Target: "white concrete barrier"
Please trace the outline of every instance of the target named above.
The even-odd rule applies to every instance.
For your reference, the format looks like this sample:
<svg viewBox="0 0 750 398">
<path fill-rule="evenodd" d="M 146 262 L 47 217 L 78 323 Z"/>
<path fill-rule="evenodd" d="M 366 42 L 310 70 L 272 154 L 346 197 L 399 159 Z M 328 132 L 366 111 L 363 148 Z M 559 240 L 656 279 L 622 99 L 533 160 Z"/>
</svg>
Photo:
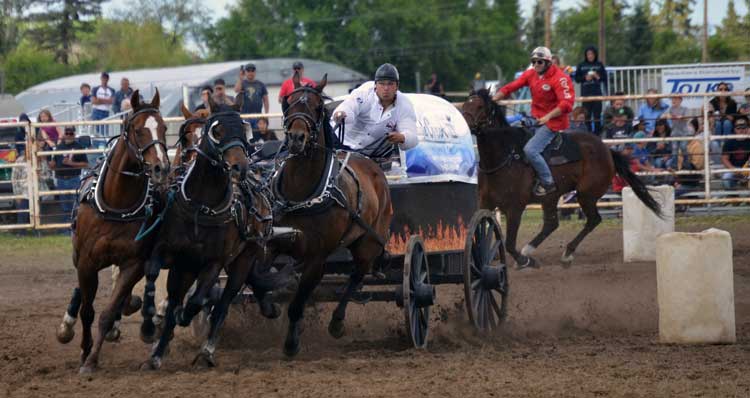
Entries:
<svg viewBox="0 0 750 398">
<path fill-rule="evenodd" d="M 699 233 L 670 233 L 662 235 L 657 239 L 657 279 L 659 314 L 659 334 L 661 343 L 736 343 L 733 277 L 732 239 L 728 232 L 716 229 L 710 229 Z"/>
<path fill-rule="evenodd" d="M 658 217 L 640 201 L 630 187 L 622 189 L 623 213 L 623 254 L 624 262 L 645 261 L 654 261 L 656 257 L 656 238 L 660 235 L 665 233 L 674 232 L 674 187 L 665 185 L 650 187 L 650 193 L 661 206 L 664 219 Z"/>
</svg>

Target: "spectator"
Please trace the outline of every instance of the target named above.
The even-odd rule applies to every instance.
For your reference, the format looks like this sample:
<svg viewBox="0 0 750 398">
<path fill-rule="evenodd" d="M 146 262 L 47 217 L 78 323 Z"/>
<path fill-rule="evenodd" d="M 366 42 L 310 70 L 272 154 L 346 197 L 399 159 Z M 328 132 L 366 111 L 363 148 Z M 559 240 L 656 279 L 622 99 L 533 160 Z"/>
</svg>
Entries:
<svg viewBox="0 0 750 398">
<path fill-rule="evenodd" d="M 39 132 L 43 138 L 50 148 L 55 148 L 60 138 L 61 132 L 60 127 L 52 126 L 44 126 L 46 127 L 41 127 Z M 51 113 L 48 109 L 44 109 L 39 112 L 37 119 L 37 122 L 42 123 L 53 123 L 54 119 Z"/>
<path fill-rule="evenodd" d="M 613 117 L 620 109 L 624 109 L 628 117 L 628 121 L 632 122 L 635 116 L 634 111 L 629 106 L 625 105 L 625 100 L 621 99 L 616 99 L 611 101 L 611 105 L 607 107 L 604 113 L 604 119 L 605 125 L 611 123 Z M 618 96 L 623 96 L 626 94 L 620 90 L 613 95 Z"/>
<path fill-rule="evenodd" d="M 682 97 L 671 97 L 671 105 L 661 117 L 669 121 L 671 132 L 671 136 L 676 137 L 688 137 L 693 135 L 688 126 L 688 109 L 682 106 Z M 670 167 L 674 169 L 681 169 L 681 165 L 687 161 L 687 149 L 688 141 L 675 141 L 671 143 L 673 157 L 673 161 Z"/>
<path fill-rule="evenodd" d="M 484 79 L 483 80 L 480 72 L 476 72 L 474 79 L 471 83 L 472 90 L 476 92 L 483 88 L 485 88 L 486 83 Z"/>
<path fill-rule="evenodd" d="M 749 87 L 745 89 L 745 91 L 746 95 L 744 96 L 745 102 L 738 107 L 738 114 L 744 115 L 746 116 L 750 116 L 750 87 Z"/>
<path fill-rule="evenodd" d="M 626 112 L 621 109 L 614 117 L 612 122 L 604 128 L 604 139 L 621 139 L 630 138 L 633 133 L 632 125 L 628 121 Z M 622 145 L 618 145 L 613 148 L 618 151 L 625 149 Z"/>
<path fill-rule="evenodd" d="M 645 125 L 645 131 L 647 135 L 652 134 L 655 128 L 656 120 L 660 118 L 663 113 L 667 110 L 668 106 L 662 102 L 660 98 L 647 98 L 645 103 L 639 108 L 638 117 Z M 647 94 L 655 94 L 657 93 L 656 89 L 651 88 L 647 90 Z"/>
<path fill-rule="evenodd" d="M 223 79 L 219 78 L 214 81 L 214 92 L 213 96 L 214 100 L 217 104 L 224 104 L 230 106 L 234 105 L 233 100 L 227 96 L 226 91 L 226 85 Z"/>
<path fill-rule="evenodd" d="M 257 119 L 258 130 L 254 129 L 252 133 L 252 137 L 249 142 L 254 145 L 259 146 L 265 142 L 272 141 L 277 141 L 278 139 L 274 132 L 271 130 L 269 130 L 269 122 L 267 118 L 263 117 Z"/>
<path fill-rule="evenodd" d="M 77 101 L 81 104 L 81 114 L 83 119 L 88 119 L 91 115 L 91 86 L 87 83 L 81 83 L 81 99 Z M 86 104 L 90 104 L 87 107 Z"/>
<path fill-rule="evenodd" d="M 732 97 L 726 96 L 716 96 L 710 101 L 711 111 L 714 113 L 716 122 L 714 131 L 716 135 L 727 135 L 732 133 L 733 120 L 737 113 L 737 104 Z M 729 86 L 726 82 L 722 82 L 717 85 L 717 91 L 723 93 L 730 92 Z"/>
<path fill-rule="evenodd" d="M 666 169 L 672 166 L 671 158 L 672 152 L 671 143 L 667 142 L 657 142 L 650 150 L 651 154 L 653 157 L 653 164 L 655 168 L 662 169 Z M 658 138 L 666 138 L 671 136 L 672 132 L 667 121 L 664 119 L 659 119 L 656 123 L 656 125 L 653 137 Z"/>
<path fill-rule="evenodd" d="M 278 102 L 281 104 L 285 103 L 284 99 L 294 90 L 293 76 L 283 82 L 280 89 L 278 98 Z M 301 61 L 294 62 L 292 67 L 294 72 L 299 72 L 300 81 L 301 85 L 307 85 L 313 87 L 317 86 L 314 81 L 304 76 L 304 66 Z"/>
<path fill-rule="evenodd" d="M 725 141 L 722 152 L 722 165 L 728 169 L 735 169 L 742 168 L 747 164 L 750 157 L 750 130 L 748 124 L 748 117 L 743 115 L 737 117 L 734 126 L 734 134 L 748 136 L 748 138 L 729 140 Z M 722 183 L 725 189 L 730 189 L 736 187 L 738 180 L 743 177 L 739 172 L 727 172 L 722 175 Z"/>
<path fill-rule="evenodd" d="M 14 136 L 15 147 L 16 151 L 19 156 L 25 152 L 26 146 L 26 136 L 27 128 L 24 126 L 17 126 Z M 30 119 L 26 113 L 19 114 L 18 123 L 30 123 Z"/>
<path fill-rule="evenodd" d="M 566 74 L 570 75 L 573 71 L 572 67 L 567 65 L 563 65 L 561 60 L 558 55 L 553 55 L 552 58 L 552 63 L 557 66 L 560 69 Z"/>
<path fill-rule="evenodd" d="M 435 96 L 445 97 L 445 91 L 442 83 L 438 80 L 436 72 L 432 72 L 430 80 L 425 86 L 425 90 L 428 94 L 437 95 Z"/>
<path fill-rule="evenodd" d="M 80 181 L 81 169 L 88 167 L 88 160 L 85 154 L 67 154 L 65 155 L 55 155 L 53 159 L 49 162 L 49 167 L 54 170 L 56 189 L 63 190 L 74 190 L 78 188 Z M 66 126 L 63 138 L 55 150 L 61 151 L 64 150 L 76 150 L 85 149 L 76 139 L 75 127 L 71 126 Z M 77 199 L 75 194 L 60 195 L 61 206 L 67 221 L 69 221 L 74 201 Z"/>
<path fill-rule="evenodd" d="M 579 106 L 574 108 L 571 114 L 572 116 L 572 122 L 570 127 L 569 132 L 588 132 L 586 125 L 586 111 L 583 107 Z"/>
<path fill-rule="evenodd" d="M 115 92 L 112 88 L 107 85 L 109 80 L 109 74 L 106 72 L 102 72 L 100 77 L 101 85 L 94 88 L 92 94 L 92 98 L 93 110 L 91 120 L 101 120 L 105 119 L 109 116 L 109 112 L 114 100 Z M 107 125 L 96 125 L 96 131 L 98 135 L 106 135 L 107 129 Z"/>
<path fill-rule="evenodd" d="M 577 66 L 575 76 L 575 81 L 581 84 L 581 97 L 601 96 L 607 94 L 608 85 L 607 74 L 605 67 L 598 59 L 598 53 L 596 47 L 590 45 L 585 51 L 585 60 Z M 592 102 L 583 102 L 583 106 L 587 112 L 587 124 L 590 125 L 589 130 L 600 136 L 601 127 L 602 101 L 594 101 Z"/>
<path fill-rule="evenodd" d="M 123 111 L 121 105 L 124 99 L 129 99 L 132 95 L 134 90 L 130 86 L 128 78 L 123 77 L 121 80 L 120 89 L 115 93 L 113 102 L 112 106 L 112 110 L 113 114 L 117 114 Z"/>
<path fill-rule="evenodd" d="M 645 135 L 645 125 L 644 121 L 637 118 L 636 117 L 631 124 L 633 133 L 638 132 L 644 132 Z"/>
<path fill-rule="evenodd" d="M 212 87 L 208 86 L 202 86 L 200 94 L 202 103 L 195 108 L 193 112 L 196 112 L 203 109 L 208 109 L 208 107 L 209 97 L 213 95 L 213 91 Z"/>
<path fill-rule="evenodd" d="M 28 186 L 31 165 L 30 158 L 30 151 L 22 151 L 16 161 L 18 163 L 28 162 L 26 167 L 17 167 L 12 170 L 12 184 L 13 194 L 17 196 L 23 195 L 29 197 Z M 47 162 L 40 157 L 38 177 L 38 190 L 43 192 L 54 188 L 54 184 L 49 185 L 52 181 L 52 176 Z M 15 199 L 15 210 L 29 210 L 29 199 Z M 33 142 L 37 147 L 37 151 L 41 151 L 50 150 L 45 140 L 40 136 Z M 30 220 L 28 212 L 17 213 L 17 224 L 28 224 Z"/>
<path fill-rule="evenodd" d="M 234 87 L 235 92 L 244 97 L 241 112 L 243 114 L 257 114 L 262 112 L 269 113 L 269 107 L 268 91 L 264 83 L 256 79 L 256 66 L 250 63 L 240 68 L 240 75 L 238 80 Z M 250 124 L 253 130 L 258 129 L 258 119 L 251 119 Z"/>
</svg>

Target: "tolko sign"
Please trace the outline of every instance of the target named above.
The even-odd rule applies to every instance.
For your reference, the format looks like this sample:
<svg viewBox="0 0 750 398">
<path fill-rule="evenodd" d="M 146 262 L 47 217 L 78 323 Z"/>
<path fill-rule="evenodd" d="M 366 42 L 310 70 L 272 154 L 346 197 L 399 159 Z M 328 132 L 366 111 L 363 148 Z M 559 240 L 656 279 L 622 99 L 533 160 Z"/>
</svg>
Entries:
<svg viewBox="0 0 750 398">
<path fill-rule="evenodd" d="M 750 83 L 746 80 L 744 67 L 741 66 L 737 67 L 715 67 L 672 69 L 662 69 L 662 92 L 666 94 L 679 93 L 708 93 L 716 91 L 717 85 L 722 82 L 726 83 L 730 86 L 730 91 L 743 91 Z M 700 108 L 702 105 L 702 97 L 686 97 L 683 102 L 683 106 L 690 108 Z"/>
</svg>

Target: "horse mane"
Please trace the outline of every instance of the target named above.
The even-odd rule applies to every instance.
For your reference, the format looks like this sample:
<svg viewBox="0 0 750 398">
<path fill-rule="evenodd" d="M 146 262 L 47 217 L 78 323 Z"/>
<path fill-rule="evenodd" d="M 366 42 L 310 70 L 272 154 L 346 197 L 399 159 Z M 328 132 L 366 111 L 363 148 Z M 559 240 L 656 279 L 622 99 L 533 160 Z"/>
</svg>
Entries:
<svg viewBox="0 0 750 398">
<path fill-rule="evenodd" d="M 488 113 L 492 118 L 494 115 L 495 121 L 497 126 L 502 127 L 511 127 L 507 121 L 506 116 L 506 107 L 497 103 L 493 101 L 488 89 L 484 88 L 478 90 L 471 90 L 470 95 L 475 95 L 481 98 L 488 108 Z"/>
</svg>

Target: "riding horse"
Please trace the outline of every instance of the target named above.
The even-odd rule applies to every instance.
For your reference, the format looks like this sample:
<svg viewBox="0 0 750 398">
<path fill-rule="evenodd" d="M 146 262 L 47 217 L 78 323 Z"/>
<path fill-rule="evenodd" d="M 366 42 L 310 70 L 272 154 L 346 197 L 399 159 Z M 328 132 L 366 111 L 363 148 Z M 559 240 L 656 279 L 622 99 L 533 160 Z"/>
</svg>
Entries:
<svg viewBox="0 0 750 398">
<path fill-rule="evenodd" d="M 215 366 L 214 353 L 218 338 L 218 332 L 226 316 L 229 304 L 252 274 L 257 258 L 262 257 L 266 239 L 270 236 L 271 218 L 271 204 L 262 193 L 259 182 L 248 179 L 248 163 L 246 125 L 240 117 L 241 101 L 231 108 L 209 100 L 209 116 L 205 123 L 198 146 L 187 149 L 195 152 L 196 156 L 172 184 L 169 195 L 173 195 L 172 204 L 167 211 L 147 274 L 147 297 L 162 265 L 170 269 L 167 281 L 168 299 L 163 331 L 149 358 L 143 365 L 143 369 L 159 369 L 176 325 L 188 326 L 193 317 L 201 311 L 223 268 L 229 276 L 219 302 L 210 310 L 210 334 L 193 364 Z M 183 300 L 191 286 L 197 279 L 197 287 L 183 307 Z M 145 317 L 142 332 L 153 332 L 153 325 L 149 325 L 151 319 Z M 144 307 L 153 306 L 153 301 L 144 300 Z"/>
<path fill-rule="evenodd" d="M 144 274 L 144 267 L 153 246 L 160 208 L 158 194 L 165 187 L 170 166 L 165 141 L 166 126 L 159 112 L 160 97 L 157 90 L 150 103 L 142 103 L 137 89 L 130 98 L 133 110 L 125 122 L 123 130 L 105 159 L 93 174 L 82 181 L 79 198 L 80 203 L 72 225 L 73 263 L 77 270 L 78 284 L 57 334 L 59 342 L 66 343 L 73 339 L 73 327 L 80 308 L 83 335 L 81 341 L 81 372 L 86 373 L 95 370 L 105 335 L 112 329 L 119 314 L 130 300 L 132 288 Z M 120 271 L 110 301 L 101 314 L 96 341 L 92 340 L 91 327 L 95 314 L 93 305 L 98 286 L 98 271 L 115 263 Z"/>
<path fill-rule="evenodd" d="M 550 167 L 558 190 L 540 198 L 544 220 L 542 229 L 519 253 L 516 249 L 517 234 L 525 207 L 532 199 L 532 187 L 535 177 L 534 170 L 522 158 L 524 144 L 530 136 L 525 129 L 509 126 L 505 116 L 505 108 L 493 102 L 487 90 L 472 91 L 463 106 L 462 113 L 472 133 L 476 138 L 480 161 L 478 169 L 479 207 L 492 210 L 498 207 L 507 219 L 506 248 L 520 268 L 535 265 L 535 261 L 531 256 L 537 247 L 558 227 L 557 202 L 562 194 L 576 190 L 578 202 L 586 218 L 586 224 L 576 237 L 568 243 L 561 259 L 563 266 L 569 266 L 572 262 L 574 253 L 580 242 L 602 221 L 596 203 L 606 192 L 616 172 L 628 182 L 636 195 L 648 208 L 661 217 L 660 206 L 650 194 L 644 183 L 629 169 L 629 160 L 617 152 L 608 148 L 597 136 L 586 133 L 565 133 L 565 139 L 570 139 L 580 150 L 581 160 Z"/>
<path fill-rule="evenodd" d="M 350 152 L 340 164 L 333 147 L 333 138 L 330 128 L 328 111 L 324 108 L 322 91 L 328 81 L 326 77 L 314 88 L 300 85 L 300 75 L 296 71 L 293 78 L 294 90 L 285 100 L 285 132 L 289 155 L 275 175 L 272 184 L 275 199 L 282 207 L 274 218 L 277 225 L 290 227 L 301 232 L 303 236 L 294 242 L 286 253 L 301 263 L 301 278 L 296 292 L 288 308 L 289 325 L 283 352 L 290 357 L 296 355 L 300 348 L 301 323 L 306 302 L 323 277 L 326 258 L 339 247 L 347 247 L 351 253 L 355 265 L 344 293 L 329 323 L 329 333 L 336 338 L 343 337 L 346 306 L 367 273 L 371 271 L 373 265 L 384 253 L 384 240 L 387 236 L 393 213 L 387 181 L 380 167 L 370 159 Z"/>
</svg>

